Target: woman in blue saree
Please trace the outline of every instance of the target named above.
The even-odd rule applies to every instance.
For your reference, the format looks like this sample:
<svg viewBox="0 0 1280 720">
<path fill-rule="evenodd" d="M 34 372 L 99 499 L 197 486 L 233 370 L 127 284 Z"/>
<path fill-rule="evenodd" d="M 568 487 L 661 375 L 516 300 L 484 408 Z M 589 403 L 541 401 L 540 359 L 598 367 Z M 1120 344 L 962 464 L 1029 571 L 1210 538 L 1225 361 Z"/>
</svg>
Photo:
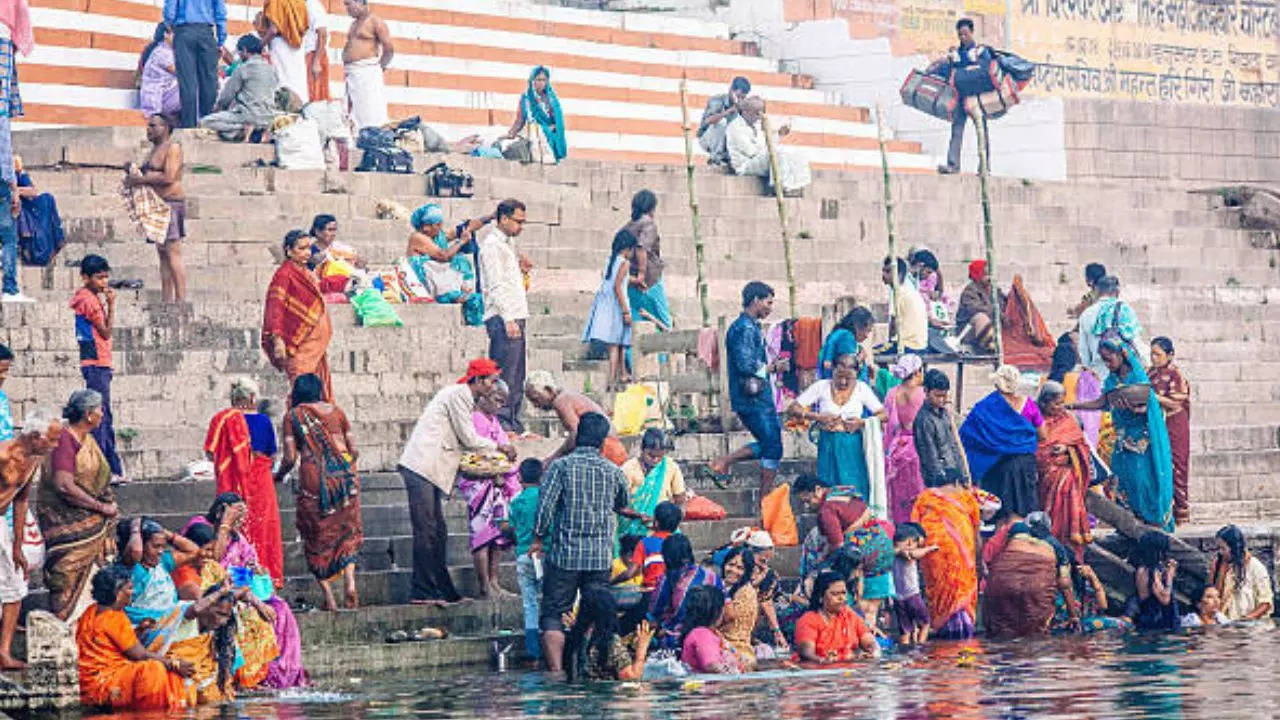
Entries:
<svg viewBox="0 0 1280 720">
<path fill-rule="evenodd" d="M 192 541 L 167 530 L 151 519 L 143 517 L 117 526 L 119 562 L 132 570 L 133 596 L 124 611 L 134 625 L 140 642 L 154 652 L 164 654 L 172 644 L 192 638 L 199 634 L 196 604 L 180 600 L 171 574 L 173 570 L 194 560 L 202 551 Z"/>
<path fill-rule="evenodd" d="M 1168 532 L 1174 531 L 1172 454 L 1163 412 L 1150 385 L 1149 379 L 1134 347 L 1121 338 L 1112 337 L 1100 341 L 1099 352 L 1110 373 L 1103 386 L 1103 396 L 1094 401 L 1069 405 L 1068 409 L 1096 410 L 1109 408 L 1116 436 L 1110 468 L 1117 479 L 1117 495 L 1120 501 L 1134 512 L 1144 522 Z M 1135 394 L 1112 393 L 1118 389 L 1132 385 L 1147 386 L 1146 402 L 1134 401 Z"/>
<path fill-rule="evenodd" d="M 547 67 L 539 65 L 531 71 L 525 93 L 521 96 L 514 123 L 505 137 L 513 140 L 528 126 L 531 130 L 530 118 L 536 123 L 541 133 L 533 133 L 534 137 L 530 137 L 534 159 L 547 164 L 558 163 L 568 155 L 563 115 L 557 95 L 550 83 L 550 73 Z"/>
<path fill-rule="evenodd" d="M 998 388 L 976 404 L 959 429 L 959 434 L 969 465 L 971 476 L 981 488 L 998 496 L 1004 509 L 1021 518 L 1039 509 L 1038 478 L 1035 454 L 1038 448 L 1038 434 L 1033 418 L 1028 416 L 1034 404 L 1016 394 L 1010 375 L 1016 375 L 1016 368 L 1010 372 L 1003 368 L 992 377 Z M 1015 403 L 1021 406 L 1015 410 Z"/>
<path fill-rule="evenodd" d="M 832 331 L 825 338 L 819 353 L 817 379 L 830 379 L 833 375 L 836 357 L 847 354 L 852 354 L 858 357 L 862 370 L 859 380 L 870 384 L 869 369 L 873 365 L 871 356 L 865 352 L 861 343 L 869 338 L 874 327 L 874 317 L 869 310 L 863 307 L 855 307 L 843 316 Z"/>
</svg>

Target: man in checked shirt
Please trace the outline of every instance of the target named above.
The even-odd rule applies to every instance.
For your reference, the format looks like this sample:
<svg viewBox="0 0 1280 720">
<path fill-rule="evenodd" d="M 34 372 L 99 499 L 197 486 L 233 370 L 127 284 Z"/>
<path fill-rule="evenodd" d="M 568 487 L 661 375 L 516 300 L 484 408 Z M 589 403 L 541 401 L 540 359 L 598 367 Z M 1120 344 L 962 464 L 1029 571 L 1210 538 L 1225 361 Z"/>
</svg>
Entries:
<svg viewBox="0 0 1280 720">
<path fill-rule="evenodd" d="M 627 479 L 620 469 L 600 455 L 600 448 L 610 433 L 610 423 L 602 414 L 592 412 L 582 415 L 578 424 L 575 450 L 550 465 L 542 481 L 534 531 L 535 537 L 528 552 L 532 556 L 544 555 L 543 597 L 540 622 L 545 659 L 550 672 L 561 672 L 564 641 L 563 615 L 571 610 L 577 593 L 591 586 L 608 587 L 617 515 L 650 522 L 651 518 L 631 510 Z"/>
</svg>

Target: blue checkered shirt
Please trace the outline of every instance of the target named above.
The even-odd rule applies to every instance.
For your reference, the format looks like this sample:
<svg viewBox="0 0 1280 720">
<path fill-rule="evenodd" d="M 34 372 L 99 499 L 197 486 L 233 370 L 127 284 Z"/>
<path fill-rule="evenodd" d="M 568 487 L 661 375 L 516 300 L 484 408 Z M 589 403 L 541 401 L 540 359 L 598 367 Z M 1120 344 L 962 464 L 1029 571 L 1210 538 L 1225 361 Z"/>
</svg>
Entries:
<svg viewBox="0 0 1280 720">
<path fill-rule="evenodd" d="M 597 448 L 579 448 L 550 465 L 541 484 L 535 531 L 537 537 L 545 539 L 554 527 L 546 548 L 546 560 L 561 569 L 571 571 L 607 571 L 611 567 L 616 526 L 615 513 L 626 508 L 630 502 L 627 479 L 620 469 L 602 456 Z"/>
<path fill-rule="evenodd" d="M 0 40 L 0 179 L 11 185 L 16 184 L 16 176 L 14 170 L 12 142 L 10 127 L 11 120 L 24 114 L 19 88 L 17 70 L 16 47 L 11 39 Z"/>
</svg>

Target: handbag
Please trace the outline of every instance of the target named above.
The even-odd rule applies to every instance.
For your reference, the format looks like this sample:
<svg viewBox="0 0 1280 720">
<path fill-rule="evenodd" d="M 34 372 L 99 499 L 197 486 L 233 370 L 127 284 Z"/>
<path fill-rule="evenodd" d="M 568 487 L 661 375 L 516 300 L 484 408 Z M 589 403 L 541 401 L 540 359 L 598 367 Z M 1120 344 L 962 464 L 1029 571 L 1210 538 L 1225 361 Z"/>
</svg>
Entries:
<svg viewBox="0 0 1280 720">
<path fill-rule="evenodd" d="M 426 170 L 426 195 L 436 197 L 444 197 L 467 198 L 473 196 L 474 179 L 470 173 L 450 167 L 444 162 L 439 162 Z"/>
</svg>

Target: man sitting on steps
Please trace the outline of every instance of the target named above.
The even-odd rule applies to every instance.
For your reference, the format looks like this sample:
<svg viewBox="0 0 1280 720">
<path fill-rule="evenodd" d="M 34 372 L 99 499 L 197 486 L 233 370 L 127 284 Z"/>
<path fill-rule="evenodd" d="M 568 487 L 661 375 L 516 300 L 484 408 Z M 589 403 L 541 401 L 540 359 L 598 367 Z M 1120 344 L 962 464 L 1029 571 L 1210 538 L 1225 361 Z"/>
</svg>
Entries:
<svg viewBox="0 0 1280 720">
<path fill-rule="evenodd" d="M 726 139 L 727 126 L 738 116 L 739 105 L 751 92 L 751 84 L 747 78 L 739 76 L 733 79 L 728 93 L 709 97 L 697 133 L 699 144 L 710 155 L 709 163 L 713 165 L 726 165 L 729 161 Z"/>
<path fill-rule="evenodd" d="M 241 63 L 224 85 L 215 105 L 215 111 L 201 119 L 200 126 L 214 130 L 225 140 L 240 139 L 249 142 L 255 130 L 265 130 L 269 127 L 275 115 L 274 105 L 278 79 L 270 64 L 263 57 L 263 46 L 261 40 L 253 35 L 243 35 L 237 42 L 236 47 Z"/>
<path fill-rule="evenodd" d="M 762 124 L 766 103 L 760 98 L 752 95 L 740 104 L 738 117 L 729 123 L 726 133 L 726 143 L 731 167 L 736 175 L 752 175 L 767 178 L 771 188 L 773 183 L 770 158 Z M 799 196 L 812 181 L 811 173 L 808 162 L 793 149 L 779 147 L 780 139 L 790 133 L 790 127 L 785 125 L 778 129 L 774 144 L 782 189 L 789 196 Z"/>
</svg>

